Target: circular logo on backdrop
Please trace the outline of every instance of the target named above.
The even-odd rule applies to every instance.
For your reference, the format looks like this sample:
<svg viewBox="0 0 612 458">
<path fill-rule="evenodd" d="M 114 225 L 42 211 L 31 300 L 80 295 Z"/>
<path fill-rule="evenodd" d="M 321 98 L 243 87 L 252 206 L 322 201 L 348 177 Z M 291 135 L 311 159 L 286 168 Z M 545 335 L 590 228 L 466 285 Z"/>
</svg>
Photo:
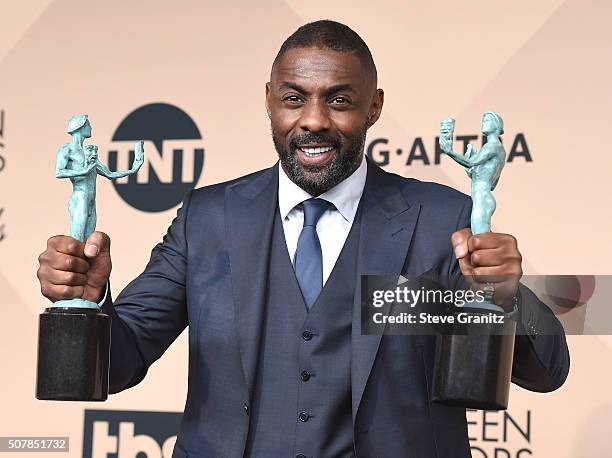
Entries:
<svg viewBox="0 0 612 458">
<path fill-rule="evenodd" d="M 544 284 L 547 297 L 551 303 L 560 308 L 554 311 L 558 314 L 564 313 L 574 308 L 587 304 L 593 295 L 596 287 L 596 278 L 592 275 L 553 275 L 546 276 Z"/>
<path fill-rule="evenodd" d="M 140 210 L 148 212 L 158 212 L 167 210 L 179 204 L 187 191 L 195 187 L 202 173 L 204 160 L 204 152 L 202 136 L 196 124 L 186 112 L 173 105 L 165 103 L 153 103 L 138 108 L 126 116 L 114 133 L 108 155 L 108 164 L 111 171 L 130 169 L 135 156 L 134 143 L 139 140 L 145 140 L 145 160 L 137 174 L 113 180 L 113 186 L 126 203 Z"/>
</svg>

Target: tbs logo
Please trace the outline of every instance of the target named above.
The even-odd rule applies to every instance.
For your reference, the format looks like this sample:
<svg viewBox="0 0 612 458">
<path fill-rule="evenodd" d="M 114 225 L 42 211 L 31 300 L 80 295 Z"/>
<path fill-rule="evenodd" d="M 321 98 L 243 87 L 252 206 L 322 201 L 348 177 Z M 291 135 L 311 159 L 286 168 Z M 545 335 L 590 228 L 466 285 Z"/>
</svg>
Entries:
<svg viewBox="0 0 612 458">
<path fill-rule="evenodd" d="M 180 203 L 185 193 L 196 185 L 202 173 L 204 160 L 204 152 L 202 136 L 198 128 L 189 115 L 176 106 L 164 103 L 153 103 L 141 107 L 128 114 L 115 131 L 108 153 L 109 169 L 115 171 L 129 169 L 135 156 L 133 148 L 134 142 L 138 140 L 145 140 L 145 161 L 137 174 L 112 181 L 114 187 L 126 203 L 140 210 L 148 212 L 158 212 L 170 209 Z"/>
<path fill-rule="evenodd" d="M 86 410 L 84 422 L 83 458 L 171 458 L 174 445 L 176 441 L 182 414 L 170 412 L 117 411 L 111 410 Z"/>
</svg>

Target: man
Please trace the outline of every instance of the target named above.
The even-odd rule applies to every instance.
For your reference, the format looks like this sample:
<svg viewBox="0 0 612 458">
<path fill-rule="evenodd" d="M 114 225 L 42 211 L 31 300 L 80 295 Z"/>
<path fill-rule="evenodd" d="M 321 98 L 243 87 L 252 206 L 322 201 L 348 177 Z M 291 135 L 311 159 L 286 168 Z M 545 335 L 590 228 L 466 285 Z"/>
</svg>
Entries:
<svg viewBox="0 0 612 458">
<path fill-rule="evenodd" d="M 186 406 L 173 457 L 469 457 L 465 410 L 432 403 L 430 397 L 435 341 L 434 336 L 362 335 L 360 331 L 360 274 L 438 273 L 458 277 L 461 272 L 453 251 L 467 269 L 480 275 L 503 272 L 520 275 L 521 258 L 513 236 L 493 233 L 469 237 L 470 198 L 452 189 L 387 173 L 363 156 L 366 130 L 380 118 L 385 93 L 377 87 L 376 69 L 366 44 L 347 26 L 331 21 L 319 21 L 302 26 L 284 42 L 273 64 L 270 81 L 266 85 L 266 106 L 271 122 L 273 141 L 281 162 L 272 167 L 237 179 L 189 192 L 162 242 L 155 246 L 145 271 L 125 288 L 113 304 L 109 293 L 103 300 L 103 310 L 113 316 L 110 390 L 114 393 L 136 385 L 177 336 L 189 325 L 189 382 Z M 550 391 L 560 386 L 568 374 L 569 358 L 562 330 L 551 312 L 525 289 L 519 301 L 521 326 L 529 325 L 531 334 L 517 336 L 513 381 L 533 391 Z M 61 235 L 50 239 L 38 270 L 43 292 L 51 300 L 83 293 L 98 301 L 104 295 L 110 272 L 110 241 L 107 235 L 96 231 L 83 245 Z M 507 297 L 517 294 L 518 281 L 504 293 Z M 557 335 L 533 335 L 543 329 L 555 329 Z"/>
</svg>

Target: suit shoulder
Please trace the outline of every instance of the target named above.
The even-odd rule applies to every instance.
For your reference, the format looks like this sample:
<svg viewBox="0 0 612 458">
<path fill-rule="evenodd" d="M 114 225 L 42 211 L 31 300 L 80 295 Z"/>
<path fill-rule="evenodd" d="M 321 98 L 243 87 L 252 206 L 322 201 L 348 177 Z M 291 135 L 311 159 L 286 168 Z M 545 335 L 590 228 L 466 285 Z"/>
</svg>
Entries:
<svg viewBox="0 0 612 458">
<path fill-rule="evenodd" d="M 452 206 L 462 206 L 471 201 L 470 196 L 450 186 L 436 182 L 422 181 L 415 178 L 404 177 L 394 173 L 387 172 L 396 183 L 401 188 L 402 192 L 407 198 L 411 200 L 416 198 L 422 203 L 444 204 Z"/>
<path fill-rule="evenodd" d="M 470 196 L 447 185 L 435 182 L 423 181 L 413 178 L 409 178 L 390 173 L 391 177 L 394 181 L 407 202 L 420 206 L 420 214 L 419 219 L 424 226 L 429 228 L 430 235 L 436 231 L 445 239 L 455 230 L 459 227 L 469 227 L 469 215 L 471 214 L 472 200 Z"/>
<path fill-rule="evenodd" d="M 245 185 L 252 181 L 257 179 L 265 174 L 269 174 L 274 166 L 257 171 L 229 180 L 196 188 L 191 193 L 191 202 L 196 205 L 200 204 L 211 204 L 216 203 L 223 204 L 225 197 L 225 193 L 228 188 L 236 186 Z"/>
</svg>

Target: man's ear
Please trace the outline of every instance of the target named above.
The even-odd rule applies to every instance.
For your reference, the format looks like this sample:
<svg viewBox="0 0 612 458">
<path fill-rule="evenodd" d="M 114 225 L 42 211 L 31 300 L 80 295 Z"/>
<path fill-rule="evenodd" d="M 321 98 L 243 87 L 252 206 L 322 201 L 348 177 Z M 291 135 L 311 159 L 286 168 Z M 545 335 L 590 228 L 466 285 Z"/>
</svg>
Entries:
<svg viewBox="0 0 612 458">
<path fill-rule="evenodd" d="M 271 114 L 268 102 L 268 100 L 270 92 L 270 82 L 267 82 L 265 86 L 265 106 L 267 113 L 268 117 L 271 118 Z"/>
<path fill-rule="evenodd" d="M 373 97 L 371 106 L 368 115 L 368 128 L 372 126 L 379 118 L 381 114 L 384 101 L 384 93 L 383 89 L 377 89 Z"/>
</svg>

